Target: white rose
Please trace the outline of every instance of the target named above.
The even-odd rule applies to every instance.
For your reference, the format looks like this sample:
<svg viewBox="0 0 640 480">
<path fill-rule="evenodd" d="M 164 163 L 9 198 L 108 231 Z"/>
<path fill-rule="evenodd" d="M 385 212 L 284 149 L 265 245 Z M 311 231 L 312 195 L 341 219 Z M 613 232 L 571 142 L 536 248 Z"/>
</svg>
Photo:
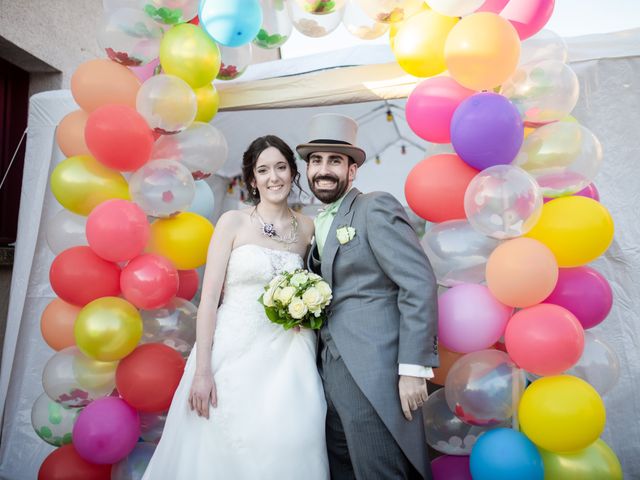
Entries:
<svg viewBox="0 0 640 480">
<path fill-rule="evenodd" d="M 294 287 L 288 286 L 289 287 L 279 288 L 274 296 L 274 299 L 280 302 L 284 305 L 288 304 L 296 292 L 296 290 Z"/>
<path fill-rule="evenodd" d="M 269 284 L 270 287 L 278 286 L 280 284 L 284 281 L 284 277 L 282 275 L 278 275 L 272 279 Z"/>
<path fill-rule="evenodd" d="M 332 299 L 332 291 L 328 284 L 324 281 L 319 281 L 315 286 L 315 288 L 319 291 L 322 296 L 325 303 Z"/>
<path fill-rule="evenodd" d="M 273 300 L 274 294 L 278 286 L 274 285 L 269 288 L 263 295 L 262 303 L 266 306 L 269 307 L 273 307 L 274 305 Z"/>
<path fill-rule="evenodd" d="M 288 310 L 293 319 L 300 319 L 304 317 L 309 310 L 300 297 L 293 297 L 288 307 Z"/>
<path fill-rule="evenodd" d="M 314 281 L 321 280 L 322 278 L 321 276 L 311 272 L 308 275 L 310 280 Z"/>
<path fill-rule="evenodd" d="M 320 307 L 324 301 L 323 295 L 321 293 L 316 287 L 311 287 L 305 291 L 302 296 L 303 301 L 310 311 L 314 312 Z"/>
<path fill-rule="evenodd" d="M 341 228 L 337 230 L 336 235 L 338 240 L 340 244 L 346 244 L 349 240 L 348 232 L 345 228 Z"/>
<path fill-rule="evenodd" d="M 298 287 L 302 285 L 307 282 L 309 277 L 306 273 L 302 272 L 293 275 L 290 280 L 290 284 L 293 286 Z"/>
</svg>

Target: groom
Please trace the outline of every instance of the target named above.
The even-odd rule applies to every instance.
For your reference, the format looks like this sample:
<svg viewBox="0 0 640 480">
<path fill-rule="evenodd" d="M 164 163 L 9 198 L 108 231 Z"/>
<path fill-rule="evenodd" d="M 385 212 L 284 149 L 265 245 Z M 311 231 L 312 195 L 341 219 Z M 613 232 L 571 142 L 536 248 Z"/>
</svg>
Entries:
<svg viewBox="0 0 640 480">
<path fill-rule="evenodd" d="M 298 153 L 307 163 L 307 177 L 313 194 L 327 205 L 315 220 L 315 240 L 308 258 L 308 267 L 322 275 L 334 290 L 328 320 L 320 333 L 319 362 L 328 406 L 326 430 L 332 480 L 353 479 L 364 480 L 431 479 L 421 408 L 427 397 L 426 379 L 433 375 L 431 368 L 438 365 L 436 282 L 430 265 L 401 205 L 391 195 L 381 192 L 364 194 L 351 186 L 358 169 L 365 161 L 365 152 L 356 146 L 357 124 L 352 118 L 336 114 L 321 114 L 312 118 L 310 129 L 310 142 L 297 146 Z"/>
</svg>

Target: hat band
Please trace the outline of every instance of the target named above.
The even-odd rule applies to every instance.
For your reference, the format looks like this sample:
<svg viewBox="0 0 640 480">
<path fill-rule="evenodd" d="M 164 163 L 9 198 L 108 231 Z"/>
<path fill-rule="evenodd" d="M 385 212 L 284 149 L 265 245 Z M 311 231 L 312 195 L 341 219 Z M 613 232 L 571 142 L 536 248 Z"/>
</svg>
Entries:
<svg viewBox="0 0 640 480">
<path fill-rule="evenodd" d="M 354 146 L 350 143 L 345 141 L 334 140 L 330 139 L 316 139 L 318 140 L 313 140 L 307 143 L 312 144 L 332 144 L 350 146 Z"/>
</svg>

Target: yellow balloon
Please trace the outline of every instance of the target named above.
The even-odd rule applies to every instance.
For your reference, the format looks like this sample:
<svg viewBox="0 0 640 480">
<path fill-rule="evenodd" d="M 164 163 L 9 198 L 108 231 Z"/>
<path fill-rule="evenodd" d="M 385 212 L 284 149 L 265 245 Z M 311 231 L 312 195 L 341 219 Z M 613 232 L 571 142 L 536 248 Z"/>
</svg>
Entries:
<svg viewBox="0 0 640 480">
<path fill-rule="evenodd" d="M 544 465 L 544 480 L 623 480 L 623 474 L 621 465 L 616 455 L 603 440 L 599 439 L 586 448 L 577 452 L 560 454 L 539 449 Z"/>
<path fill-rule="evenodd" d="M 430 7 L 426 3 L 422 3 L 419 11 L 412 14 L 403 20 L 395 22 L 390 24 L 389 33 L 389 39 L 391 48 L 393 51 L 396 36 L 399 31 L 408 19 L 420 12 L 430 10 Z"/>
<path fill-rule="evenodd" d="M 129 200 L 130 196 L 127 181 L 119 172 L 108 168 L 90 156 L 82 155 L 67 158 L 56 166 L 51 176 L 51 188 L 52 192 L 60 204 L 67 209 L 77 214 L 86 216 L 99 204 L 110 199 L 120 199 Z"/>
<path fill-rule="evenodd" d="M 197 214 L 189 212 L 184 212 L 175 216 L 154 221 L 151 225 L 151 237 L 148 251 L 167 257 L 179 270 L 186 270 L 198 268 L 206 263 L 208 246 L 214 230 L 213 225 L 205 218 Z"/>
<path fill-rule="evenodd" d="M 196 95 L 197 103 L 197 113 L 194 121 L 198 121 L 207 123 L 212 120 L 218 111 L 219 105 L 219 93 L 212 83 L 194 90 Z"/>
<path fill-rule="evenodd" d="M 519 407 L 519 419 L 522 432 L 536 445 L 551 452 L 572 452 L 586 448 L 598 438 L 604 429 L 606 417 L 603 401 L 595 389 L 584 380 L 570 375 L 559 375 L 540 378 L 531 384 L 524 392 Z"/>
<path fill-rule="evenodd" d="M 211 83 L 218 73 L 220 68 L 220 52 L 216 43 L 199 27 L 191 24 L 185 23 L 173 27 L 165 33 L 160 45 L 160 63 L 165 73 L 174 75 L 183 79 L 193 88 L 198 88 Z"/>
<path fill-rule="evenodd" d="M 446 40 L 445 53 L 446 65 L 452 77 L 465 87 L 476 90 L 489 90 L 501 84 L 511 76 L 517 67 L 520 54 L 520 40 L 516 30 L 509 21 L 496 14 L 488 12 L 480 12 L 465 17 L 454 27 Z"/>
<path fill-rule="evenodd" d="M 446 70 L 444 48 L 447 37 L 458 21 L 457 18 L 444 16 L 433 11 L 427 10 L 416 14 L 404 22 L 394 39 L 393 48 L 396 59 L 401 67 L 409 74 L 420 77 L 427 77 L 439 74 Z"/>
<path fill-rule="evenodd" d="M 114 297 L 102 297 L 87 304 L 79 313 L 76 321 L 74 330 L 77 346 L 86 356 L 105 362 L 109 362 L 122 359 L 135 349 L 142 335 L 143 326 L 140 314 L 134 306 L 122 298 Z"/>
<path fill-rule="evenodd" d="M 609 212 L 602 204 L 590 198 L 579 196 L 569 196 L 555 199 L 546 203 L 543 207 L 541 216 L 538 222 L 526 236 L 538 240 L 547 246 L 554 254 L 560 267 L 575 267 L 584 265 L 592 261 L 605 252 L 613 240 L 614 230 L 613 220 Z"/>
</svg>

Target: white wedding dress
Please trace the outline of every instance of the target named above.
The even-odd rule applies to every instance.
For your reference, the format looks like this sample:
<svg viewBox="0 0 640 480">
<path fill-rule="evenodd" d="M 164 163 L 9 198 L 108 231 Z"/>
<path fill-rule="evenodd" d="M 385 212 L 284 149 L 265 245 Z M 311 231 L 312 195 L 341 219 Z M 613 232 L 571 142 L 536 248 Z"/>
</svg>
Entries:
<svg viewBox="0 0 640 480">
<path fill-rule="evenodd" d="M 195 370 L 195 346 L 188 359 L 182 379 L 175 393 L 162 436 L 142 480 L 327 480 L 329 476 L 325 439 L 325 421 L 326 405 L 321 381 L 316 366 L 316 344 L 313 332 L 305 330 L 299 332 L 287 331 L 268 320 L 258 299 L 265 285 L 279 272 L 302 267 L 302 258 L 297 254 L 250 244 L 235 248 L 231 253 L 227 270 L 222 303 L 218 311 L 212 351 L 212 365 L 218 398 L 217 408 L 211 408 L 208 421 L 189 409 L 188 398 Z"/>
</svg>

